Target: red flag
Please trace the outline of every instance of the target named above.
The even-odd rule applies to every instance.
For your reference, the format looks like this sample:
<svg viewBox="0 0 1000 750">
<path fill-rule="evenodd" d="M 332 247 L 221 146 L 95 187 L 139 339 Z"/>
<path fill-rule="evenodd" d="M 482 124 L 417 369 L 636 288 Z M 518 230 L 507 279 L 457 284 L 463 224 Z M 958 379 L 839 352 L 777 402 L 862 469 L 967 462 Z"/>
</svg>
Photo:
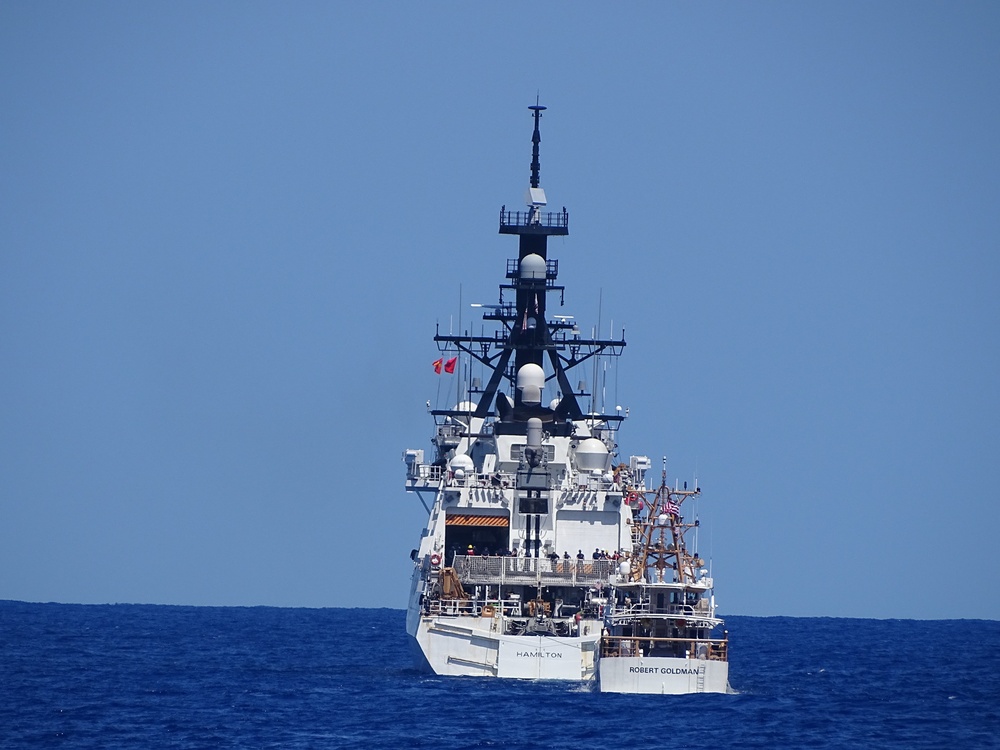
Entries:
<svg viewBox="0 0 1000 750">
<path fill-rule="evenodd" d="M 670 515 L 679 516 L 680 514 L 680 509 L 679 505 L 669 500 L 667 500 L 664 506 L 664 512 Z"/>
<path fill-rule="evenodd" d="M 444 363 L 444 371 L 449 374 L 454 373 L 457 361 L 457 357 L 453 357 Z"/>
<path fill-rule="evenodd" d="M 433 362 L 432 366 L 433 366 L 434 370 L 437 374 L 441 374 L 442 371 L 443 359 L 439 358 Z"/>
</svg>

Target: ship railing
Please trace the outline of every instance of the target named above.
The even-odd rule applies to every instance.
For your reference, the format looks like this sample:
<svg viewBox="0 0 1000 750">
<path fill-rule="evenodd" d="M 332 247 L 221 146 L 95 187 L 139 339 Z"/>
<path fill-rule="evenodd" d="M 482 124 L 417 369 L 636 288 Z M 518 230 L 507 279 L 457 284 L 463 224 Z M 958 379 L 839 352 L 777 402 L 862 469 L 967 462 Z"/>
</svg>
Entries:
<svg viewBox="0 0 1000 750">
<path fill-rule="evenodd" d="M 483 488 L 500 490 L 513 487 L 515 483 L 515 475 L 507 472 L 479 473 L 470 473 L 459 478 L 449 471 L 447 485 L 453 487 Z"/>
<path fill-rule="evenodd" d="M 724 638 L 676 638 L 605 635 L 601 641 L 601 658 L 628 657 L 654 657 L 658 656 L 690 658 L 717 661 L 728 661 L 728 640 Z"/>
<path fill-rule="evenodd" d="M 648 601 L 632 602 L 624 605 L 612 607 L 612 616 L 626 617 L 629 616 L 636 616 L 650 613 L 651 609 Z"/>
<path fill-rule="evenodd" d="M 613 495 L 622 495 L 621 485 L 609 480 L 602 474 L 585 472 L 568 473 L 561 480 L 561 488 L 565 492 L 569 493 L 585 491 L 594 492 L 603 490 Z"/>
<path fill-rule="evenodd" d="M 523 617 L 522 610 L 523 604 L 520 599 L 507 598 L 504 599 L 426 599 L 424 605 L 424 612 L 428 615 L 451 616 L 491 617 L 499 614 L 515 617 Z"/>
<path fill-rule="evenodd" d="M 444 478 L 448 487 L 459 487 L 482 488 L 501 490 L 513 487 L 515 483 L 515 475 L 509 472 L 498 471 L 491 473 L 471 473 L 459 478 L 452 472 L 445 467 L 439 465 L 425 464 L 414 464 L 408 468 L 407 481 L 431 485 L 439 483 Z"/>
<path fill-rule="evenodd" d="M 533 558 L 498 556 L 481 556 L 455 555 L 453 566 L 462 583 L 479 584 L 524 585 L 606 585 L 612 573 L 617 570 L 617 564 L 611 560 L 592 560 Z"/>
<path fill-rule="evenodd" d="M 677 604 L 669 604 L 663 607 L 654 607 L 647 598 L 641 601 L 614 607 L 612 614 L 616 616 L 626 616 L 648 614 L 662 614 L 674 616 L 693 617 L 704 617 L 710 614 L 710 610 L 707 600 L 700 600 L 706 602 L 702 607 L 700 603 L 696 606 Z"/>
<path fill-rule="evenodd" d="M 410 473 L 408 473 L 408 479 L 416 479 L 423 480 L 427 482 L 439 482 L 444 475 L 444 467 L 438 465 L 424 464 L 414 464 Z"/>
<path fill-rule="evenodd" d="M 568 211 L 564 208 L 561 212 L 528 210 L 522 211 L 514 211 L 506 210 L 504 206 L 500 212 L 500 226 L 527 226 L 536 225 L 544 227 L 568 228 Z"/>
<path fill-rule="evenodd" d="M 451 424 L 442 424 L 437 427 L 437 434 L 439 437 L 450 438 L 461 438 L 467 430 L 466 426 L 462 424 L 449 423 Z M 463 415 L 469 414 L 466 412 L 462 412 Z"/>
</svg>

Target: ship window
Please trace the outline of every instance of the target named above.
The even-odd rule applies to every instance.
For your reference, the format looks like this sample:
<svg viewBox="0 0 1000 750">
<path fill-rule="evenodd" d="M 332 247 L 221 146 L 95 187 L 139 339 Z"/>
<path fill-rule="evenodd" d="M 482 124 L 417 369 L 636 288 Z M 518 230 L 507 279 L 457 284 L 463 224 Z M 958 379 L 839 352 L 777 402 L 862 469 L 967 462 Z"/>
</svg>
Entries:
<svg viewBox="0 0 1000 750">
<path fill-rule="evenodd" d="M 533 496 L 519 498 L 518 505 L 518 511 L 522 514 L 548 514 L 548 499 Z"/>
</svg>

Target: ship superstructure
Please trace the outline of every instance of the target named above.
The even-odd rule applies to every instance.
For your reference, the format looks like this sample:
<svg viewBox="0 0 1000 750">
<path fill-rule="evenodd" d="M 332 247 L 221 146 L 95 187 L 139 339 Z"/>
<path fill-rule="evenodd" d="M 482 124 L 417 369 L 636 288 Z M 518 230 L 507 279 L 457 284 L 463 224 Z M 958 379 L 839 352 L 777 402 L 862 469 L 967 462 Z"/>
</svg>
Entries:
<svg viewBox="0 0 1000 750">
<path fill-rule="evenodd" d="M 558 261 L 548 256 L 547 238 L 569 233 L 569 212 L 547 210 L 547 198 L 540 184 L 540 120 L 545 106 L 530 106 L 534 122 L 529 185 L 523 210 L 500 209 L 499 232 L 518 237 L 518 256 L 508 261 L 497 304 L 483 305 L 483 320 L 495 328 L 490 334 L 436 334 L 434 340 L 451 367 L 468 365 L 469 379 L 453 409 L 430 409 L 435 421 L 432 456 L 421 449 L 405 451 L 407 490 L 418 494 L 430 514 L 414 559 L 407 624 L 420 664 L 438 674 L 596 681 L 600 654 L 615 651 L 609 633 L 637 632 L 619 627 L 627 589 L 639 600 L 647 595 L 641 583 L 649 573 L 644 530 L 652 527 L 637 498 L 659 494 L 645 485 L 650 459 L 641 455 L 616 463 L 618 429 L 625 416 L 618 407 L 610 414 L 589 394 L 585 379 L 572 377 L 569 372 L 585 373 L 596 362 L 620 356 L 625 346 L 624 330 L 620 338 L 585 337 L 571 316 L 549 314 L 549 304 L 563 301 L 564 288 L 557 285 Z M 472 377 L 474 367 L 484 376 Z"/>
</svg>

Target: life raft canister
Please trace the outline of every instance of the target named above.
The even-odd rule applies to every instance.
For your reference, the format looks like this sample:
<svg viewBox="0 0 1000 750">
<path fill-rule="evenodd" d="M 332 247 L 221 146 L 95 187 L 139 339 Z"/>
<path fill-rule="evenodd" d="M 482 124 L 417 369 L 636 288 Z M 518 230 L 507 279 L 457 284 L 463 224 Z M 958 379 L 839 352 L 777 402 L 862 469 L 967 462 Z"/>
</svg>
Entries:
<svg viewBox="0 0 1000 750">
<path fill-rule="evenodd" d="M 433 553 L 430 557 L 430 561 L 432 566 L 438 566 L 441 561 L 441 556 L 437 553 Z"/>
</svg>

